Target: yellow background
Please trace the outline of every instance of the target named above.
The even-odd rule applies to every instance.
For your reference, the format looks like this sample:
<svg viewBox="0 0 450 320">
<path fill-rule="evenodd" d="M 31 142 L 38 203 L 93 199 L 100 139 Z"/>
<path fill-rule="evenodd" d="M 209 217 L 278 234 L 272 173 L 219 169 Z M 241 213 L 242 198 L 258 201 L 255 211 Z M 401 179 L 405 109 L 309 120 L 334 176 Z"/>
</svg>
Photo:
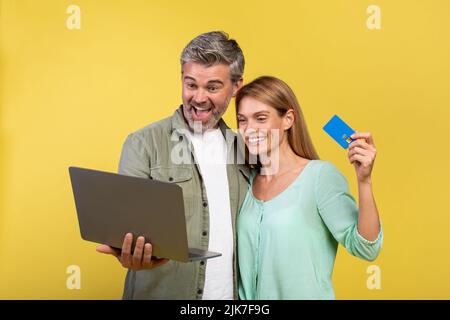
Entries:
<svg viewBox="0 0 450 320">
<path fill-rule="evenodd" d="M 181 101 L 179 54 L 184 46 L 199 33 L 215 30 L 224 30 L 241 45 L 246 58 L 245 83 L 261 75 L 275 75 L 286 81 L 298 95 L 312 137 L 322 159 L 332 161 L 346 175 L 353 193 L 357 197 L 355 173 L 343 150 L 322 131 L 323 124 L 336 112 L 356 130 L 373 132 L 378 152 L 374 173 L 375 195 L 385 231 L 384 245 L 379 259 L 372 263 L 356 259 L 340 248 L 333 275 L 337 299 L 450 299 L 450 268 L 449 151 L 448 147 L 450 108 L 450 26 L 448 1 L 221 1 L 114 1 L 0 0 L 0 215 L 0 299 L 51 299 L 117 299 L 121 297 L 125 272 L 113 258 L 95 253 L 95 244 L 81 241 L 67 168 L 71 164 L 116 172 L 123 141 L 128 133 L 172 113 Z M 367 8 L 372 2 L 381 8 L 381 31 L 366 28 Z M 382 287 L 379 291 L 366 288 L 367 267 L 373 264 L 380 266 Z M 68 30 L 66 9 L 73 3 L 81 8 L 81 30 Z M 81 290 L 68 290 L 66 268 L 70 265 L 79 265 L 81 269 Z M 235 128 L 233 102 L 224 118 Z"/>
</svg>

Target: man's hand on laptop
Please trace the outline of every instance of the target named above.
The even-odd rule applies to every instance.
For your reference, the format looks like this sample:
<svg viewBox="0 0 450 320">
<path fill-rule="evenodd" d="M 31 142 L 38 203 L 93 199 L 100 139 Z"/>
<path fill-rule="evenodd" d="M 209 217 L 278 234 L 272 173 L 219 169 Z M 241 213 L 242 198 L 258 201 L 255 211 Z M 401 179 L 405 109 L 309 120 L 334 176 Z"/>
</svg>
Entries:
<svg viewBox="0 0 450 320">
<path fill-rule="evenodd" d="M 131 250 L 133 238 L 133 233 L 129 233 L 125 236 L 122 248 L 122 250 L 119 250 L 106 245 L 101 245 L 96 248 L 97 251 L 104 254 L 109 254 L 115 256 L 119 260 L 123 267 L 137 271 L 147 269 L 152 269 L 160 266 L 168 262 L 170 259 L 162 259 L 152 257 L 152 245 L 149 243 L 144 244 L 146 239 L 142 236 L 137 238 L 135 248 L 133 254 Z"/>
</svg>

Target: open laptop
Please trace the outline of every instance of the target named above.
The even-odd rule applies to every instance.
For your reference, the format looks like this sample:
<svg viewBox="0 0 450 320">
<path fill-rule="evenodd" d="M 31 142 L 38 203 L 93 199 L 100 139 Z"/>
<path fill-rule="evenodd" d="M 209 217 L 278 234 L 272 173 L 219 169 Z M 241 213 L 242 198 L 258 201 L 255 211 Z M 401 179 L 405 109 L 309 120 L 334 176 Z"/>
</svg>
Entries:
<svg viewBox="0 0 450 320">
<path fill-rule="evenodd" d="M 150 242 L 153 248 L 152 256 L 184 262 L 201 260 L 221 256 L 221 253 L 189 248 L 188 244 L 182 188 L 175 184 L 149 179 L 128 176 L 95 170 L 69 166 L 69 170 L 78 218 L 81 236 L 85 240 L 108 245 L 112 247 L 121 249 L 125 235 L 129 232 L 133 233 L 133 249 L 138 236 L 145 236 L 145 243 Z"/>
</svg>

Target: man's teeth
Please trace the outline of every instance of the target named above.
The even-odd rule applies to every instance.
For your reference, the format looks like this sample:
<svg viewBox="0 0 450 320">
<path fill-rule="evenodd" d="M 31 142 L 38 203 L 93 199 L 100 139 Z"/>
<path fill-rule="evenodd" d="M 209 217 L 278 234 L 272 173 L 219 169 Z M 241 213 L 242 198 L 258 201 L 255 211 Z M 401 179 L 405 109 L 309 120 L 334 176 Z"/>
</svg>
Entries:
<svg viewBox="0 0 450 320">
<path fill-rule="evenodd" d="M 255 145 L 259 143 L 260 143 L 265 140 L 266 137 L 257 137 L 253 138 L 249 138 L 249 140 L 248 140 L 251 145 Z"/>
<path fill-rule="evenodd" d="M 208 112 L 212 109 L 210 108 L 204 108 L 204 109 L 193 106 L 193 108 L 194 108 L 196 112 Z"/>
</svg>

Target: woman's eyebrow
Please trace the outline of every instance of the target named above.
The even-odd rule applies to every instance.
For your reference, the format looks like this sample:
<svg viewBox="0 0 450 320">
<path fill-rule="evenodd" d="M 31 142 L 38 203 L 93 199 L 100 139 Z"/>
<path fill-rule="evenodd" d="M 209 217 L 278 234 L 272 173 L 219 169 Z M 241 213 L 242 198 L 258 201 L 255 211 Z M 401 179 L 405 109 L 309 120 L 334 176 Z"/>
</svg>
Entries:
<svg viewBox="0 0 450 320">
<path fill-rule="evenodd" d="M 260 111 L 253 114 L 248 115 L 251 117 L 253 116 L 254 117 L 261 115 L 268 115 L 269 113 L 269 111 Z M 247 116 L 243 114 L 239 113 L 237 113 L 238 118 L 239 117 L 243 117 L 246 118 Z"/>
</svg>

